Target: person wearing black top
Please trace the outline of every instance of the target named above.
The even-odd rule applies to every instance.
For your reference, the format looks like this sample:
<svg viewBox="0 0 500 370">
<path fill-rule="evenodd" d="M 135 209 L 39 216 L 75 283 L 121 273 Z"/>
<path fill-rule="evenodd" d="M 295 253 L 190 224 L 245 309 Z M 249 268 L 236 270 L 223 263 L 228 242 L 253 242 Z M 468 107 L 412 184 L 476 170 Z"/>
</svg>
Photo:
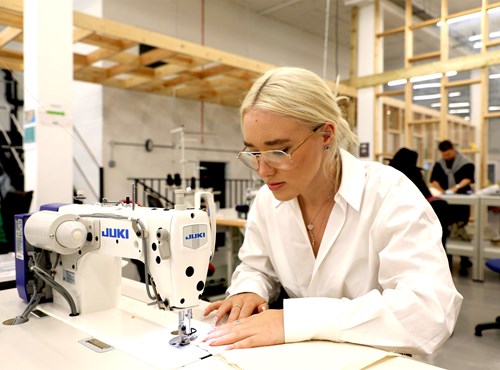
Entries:
<svg viewBox="0 0 500 370">
<path fill-rule="evenodd" d="M 432 185 L 438 190 L 447 194 L 470 194 L 472 191 L 471 184 L 474 183 L 474 174 L 475 168 L 473 162 L 454 148 L 453 144 L 449 140 L 445 140 L 437 145 L 442 158 L 435 164 L 432 171 L 430 180 Z M 450 224 L 456 224 L 452 227 L 456 230 L 456 234 L 460 239 L 467 240 L 471 240 L 470 236 L 466 233 L 465 228 L 469 220 L 470 214 L 470 206 L 464 205 L 452 205 Z M 472 265 L 468 257 L 461 256 L 461 262 L 460 275 L 467 276 L 467 271 Z"/>
</svg>

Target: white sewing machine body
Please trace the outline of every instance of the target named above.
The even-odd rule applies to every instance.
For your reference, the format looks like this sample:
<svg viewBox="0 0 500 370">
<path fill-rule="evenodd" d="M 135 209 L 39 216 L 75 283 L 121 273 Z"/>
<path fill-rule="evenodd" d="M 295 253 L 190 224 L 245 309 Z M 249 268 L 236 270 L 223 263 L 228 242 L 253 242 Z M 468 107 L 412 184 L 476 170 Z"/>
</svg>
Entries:
<svg viewBox="0 0 500 370">
<path fill-rule="evenodd" d="M 210 216 L 200 208 L 201 196 L 207 197 L 208 203 L 213 204 L 212 193 L 195 193 L 195 207 L 189 210 L 182 204 L 173 209 L 160 209 L 135 206 L 131 204 L 105 205 L 101 204 L 83 205 L 65 205 L 52 210 L 42 210 L 29 216 L 24 227 L 25 239 L 32 247 L 50 251 L 50 266 L 40 267 L 70 294 L 75 302 L 78 313 L 83 314 L 116 307 L 121 293 L 122 257 L 144 261 L 151 277 L 156 299 L 172 309 L 186 309 L 197 306 L 205 285 L 209 262 L 214 252 L 215 238 L 215 211 Z M 54 304 L 68 307 L 68 303 L 62 294 L 53 294 Z"/>
</svg>

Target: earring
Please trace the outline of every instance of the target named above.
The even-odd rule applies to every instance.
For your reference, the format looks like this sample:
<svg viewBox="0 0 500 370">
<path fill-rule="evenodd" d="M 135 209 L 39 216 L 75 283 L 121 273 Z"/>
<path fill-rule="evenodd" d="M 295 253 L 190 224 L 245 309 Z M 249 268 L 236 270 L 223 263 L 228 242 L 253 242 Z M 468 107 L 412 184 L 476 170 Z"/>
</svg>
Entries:
<svg viewBox="0 0 500 370">
<path fill-rule="evenodd" d="M 327 144 L 325 147 L 324 145 L 324 150 L 328 151 L 330 148 Z"/>
</svg>

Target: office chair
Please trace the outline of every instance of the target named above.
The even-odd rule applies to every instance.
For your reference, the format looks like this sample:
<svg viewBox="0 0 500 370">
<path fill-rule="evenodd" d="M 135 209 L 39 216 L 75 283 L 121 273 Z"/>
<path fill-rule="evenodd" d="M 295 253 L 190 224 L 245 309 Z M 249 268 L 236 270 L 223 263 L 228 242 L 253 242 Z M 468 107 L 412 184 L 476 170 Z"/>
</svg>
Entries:
<svg viewBox="0 0 500 370">
<path fill-rule="evenodd" d="M 500 329 L 500 316 L 496 316 L 495 322 L 489 323 L 484 323 L 476 325 L 475 330 L 475 335 L 478 336 L 482 336 L 482 331 L 490 329 Z M 485 265 L 493 271 L 499 273 L 500 273 L 500 258 L 498 259 L 491 259 L 487 261 L 486 261 Z"/>
<path fill-rule="evenodd" d="M 23 192 L 25 191 L 9 191 L 2 201 L 0 210 L 1 212 L 3 223 L 3 227 L 7 243 L 8 251 L 14 251 L 15 231 L 15 225 L 14 216 L 17 214 L 21 214 L 29 212 L 30 207 L 33 195 L 33 191 Z"/>
</svg>

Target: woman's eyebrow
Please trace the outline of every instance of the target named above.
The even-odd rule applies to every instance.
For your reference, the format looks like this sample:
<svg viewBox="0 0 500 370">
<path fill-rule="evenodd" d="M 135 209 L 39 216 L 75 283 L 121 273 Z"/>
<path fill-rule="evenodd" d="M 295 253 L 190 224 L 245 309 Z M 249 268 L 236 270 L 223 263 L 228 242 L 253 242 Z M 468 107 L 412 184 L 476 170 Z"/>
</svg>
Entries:
<svg viewBox="0 0 500 370">
<path fill-rule="evenodd" d="M 276 139 L 264 142 L 264 145 L 269 146 L 274 146 L 278 145 L 287 144 L 290 142 L 290 139 L 284 138 L 280 138 L 282 139 Z M 248 142 L 244 141 L 243 144 L 247 147 L 254 147 L 254 145 Z"/>
</svg>

